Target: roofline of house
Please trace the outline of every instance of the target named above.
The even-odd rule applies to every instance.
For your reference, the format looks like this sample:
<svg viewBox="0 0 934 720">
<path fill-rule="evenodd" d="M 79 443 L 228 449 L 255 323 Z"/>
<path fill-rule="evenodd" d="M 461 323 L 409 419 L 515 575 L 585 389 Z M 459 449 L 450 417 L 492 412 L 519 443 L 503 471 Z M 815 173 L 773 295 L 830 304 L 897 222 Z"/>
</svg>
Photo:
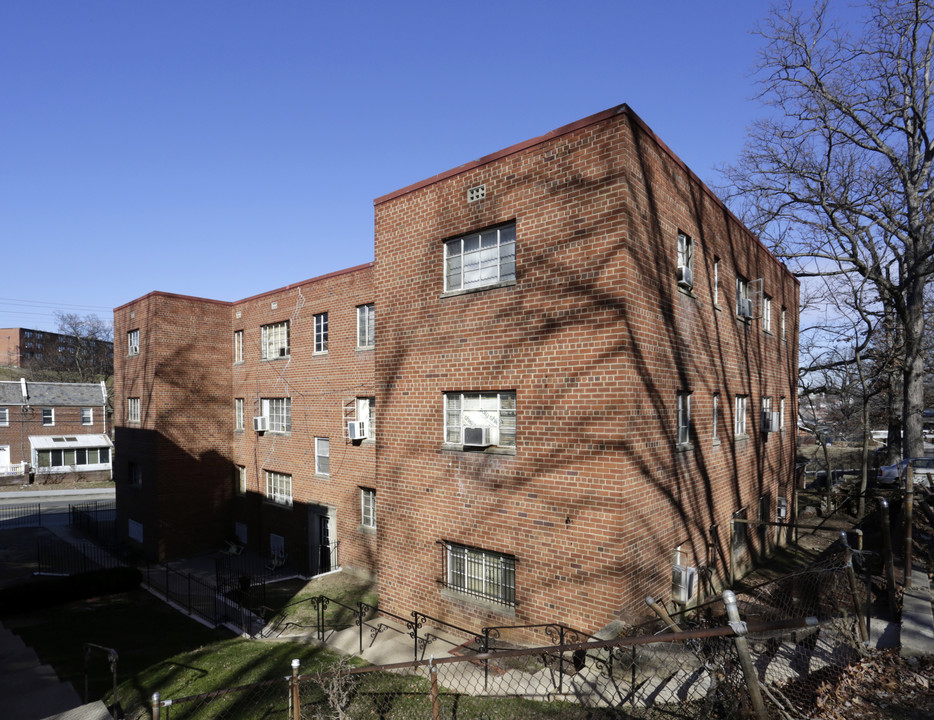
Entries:
<svg viewBox="0 0 934 720">
<path fill-rule="evenodd" d="M 800 281 L 765 245 L 687 165 L 649 126 L 628 104 L 624 103 L 560 127 L 545 134 L 513 145 L 379 197 L 374 200 L 375 207 L 415 191 L 553 140 L 591 126 L 605 122 L 620 115 L 625 115 L 657 144 L 660 149 L 688 174 L 717 205 L 735 221 L 748 237 L 765 249 L 787 274 L 800 286 Z"/>
<path fill-rule="evenodd" d="M 229 307 L 286 291 L 291 289 L 343 275 L 361 271 L 373 267 L 375 262 L 371 262 L 335 271 L 258 294 L 234 301 L 225 301 L 194 296 L 171 293 L 163 291 L 154 291 L 114 308 L 114 313 L 153 297 L 160 297 L 209 303 Z"/>
</svg>

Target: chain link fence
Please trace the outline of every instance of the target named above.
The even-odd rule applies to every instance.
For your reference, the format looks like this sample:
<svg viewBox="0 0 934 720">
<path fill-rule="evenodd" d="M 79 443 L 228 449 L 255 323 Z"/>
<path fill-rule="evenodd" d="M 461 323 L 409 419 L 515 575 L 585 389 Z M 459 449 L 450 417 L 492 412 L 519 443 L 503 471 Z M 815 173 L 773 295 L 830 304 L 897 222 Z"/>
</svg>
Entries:
<svg viewBox="0 0 934 720">
<path fill-rule="evenodd" d="M 853 553 L 841 541 L 813 567 L 752 588 L 740 588 L 721 599 L 675 617 L 623 628 L 620 637 L 600 641 L 571 632 L 543 631 L 554 643 L 537 647 L 509 647 L 508 628 L 484 629 L 471 638 L 494 638 L 482 652 L 465 643 L 454 656 L 380 666 L 352 667 L 345 659 L 323 673 L 302 674 L 297 666 L 277 680 L 176 699 L 155 699 L 149 707 L 139 703 L 126 717 L 180 720 L 189 718 L 310 720 L 321 718 L 404 718 L 514 720 L 541 718 L 692 718 L 774 717 L 786 720 L 811 717 L 820 688 L 840 677 L 865 652 L 859 607 L 865 600 L 865 588 L 854 583 Z"/>
</svg>

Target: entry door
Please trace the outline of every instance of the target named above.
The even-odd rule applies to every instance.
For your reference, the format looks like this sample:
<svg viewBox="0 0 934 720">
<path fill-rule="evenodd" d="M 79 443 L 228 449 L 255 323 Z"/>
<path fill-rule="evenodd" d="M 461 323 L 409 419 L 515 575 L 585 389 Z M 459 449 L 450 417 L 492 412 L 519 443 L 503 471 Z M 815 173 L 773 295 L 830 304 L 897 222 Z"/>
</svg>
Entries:
<svg viewBox="0 0 934 720">
<path fill-rule="evenodd" d="M 0 470 L 5 471 L 10 464 L 10 447 L 5 445 L 0 446 Z"/>
<path fill-rule="evenodd" d="M 330 541 L 330 520 L 327 508 L 322 506 L 310 506 L 309 510 L 308 523 L 309 562 L 311 575 L 315 575 L 328 572 L 332 569 Z"/>
</svg>

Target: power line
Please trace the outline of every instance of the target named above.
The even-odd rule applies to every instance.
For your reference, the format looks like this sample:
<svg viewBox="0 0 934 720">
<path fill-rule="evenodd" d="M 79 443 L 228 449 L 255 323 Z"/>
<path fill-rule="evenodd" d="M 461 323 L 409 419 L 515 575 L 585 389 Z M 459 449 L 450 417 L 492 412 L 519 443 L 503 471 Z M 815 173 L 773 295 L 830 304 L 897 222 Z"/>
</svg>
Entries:
<svg viewBox="0 0 934 720">
<path fill-rule="evenodd" d="M 111 311 L 113 307 L 79 304 L 41 301 L 0 297 L 0 305 L 24 306 L 29 307 L 44 308 L 67 309 L 102 310 Z"/>
</svg>

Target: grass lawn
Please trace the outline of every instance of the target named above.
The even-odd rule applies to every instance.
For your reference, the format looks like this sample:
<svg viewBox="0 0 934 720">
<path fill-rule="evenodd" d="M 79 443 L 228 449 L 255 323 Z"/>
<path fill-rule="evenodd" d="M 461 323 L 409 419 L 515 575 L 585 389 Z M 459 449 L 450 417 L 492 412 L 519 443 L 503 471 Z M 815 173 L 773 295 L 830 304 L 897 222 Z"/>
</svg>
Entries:
<svg viewBox="0 0 934 720">
<path fill-rule="evenodd" d="M 357 603 L 361 601 L 371 606 L 377 606 L 377 596 L 375 583 L 346 573 L 335 573 L 315 578 L 310 581 L 294 580 L 270 584 L 266 588 L 265 603 L 280 628 L 287 626 L 312 630 L 316 622 L 316 607 L 308 600 L 322 595 L 332 600 L 326 608 L 325 621 L 329 628 L 343 628 L 354 624 L 355 614 L 345 606 L 357 609 Z"/>
</svg>

